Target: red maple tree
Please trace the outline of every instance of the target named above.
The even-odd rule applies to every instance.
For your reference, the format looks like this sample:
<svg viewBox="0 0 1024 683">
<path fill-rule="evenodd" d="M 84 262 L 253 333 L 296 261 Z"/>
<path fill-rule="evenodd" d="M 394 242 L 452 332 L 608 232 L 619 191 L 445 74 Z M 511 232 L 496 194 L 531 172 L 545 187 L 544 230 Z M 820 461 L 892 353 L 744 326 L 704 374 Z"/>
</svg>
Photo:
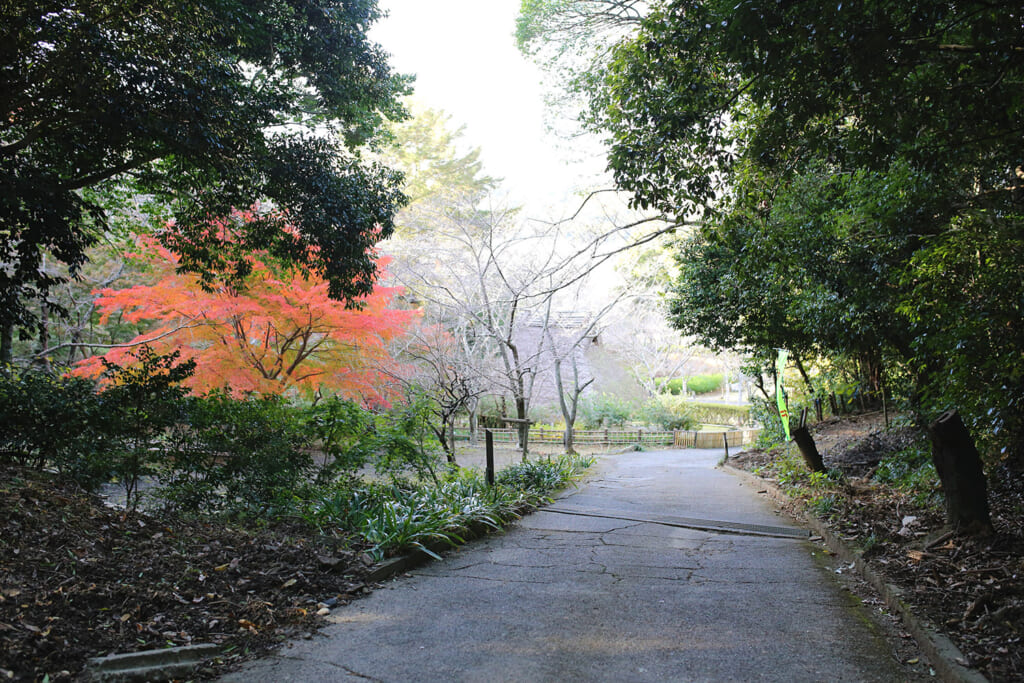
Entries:
<svg viewBox="0 0 1024 683">
<path fill-rule="evenodd" d="M 118 312 L 130 323 L 153 323 L 151 327 L 126 344 L 80 362 L 74 374 L 97 376 L 104 370 L 101 358 L 120 364 L 129 363 L 131 349 L 144 343 L 160 353 L 179 350 L 183 359 L 196 359 L 197 370 L 187 384 L 199 393 L 226 386 L 238 395 L 247 393 L 278 394 L 293 390 L 311 394 L 324 389 L 369 404 L 389 403 L 395 362 L 388 350 L 389 342 L 404 334 L 417 312 L 390 307 L 401 288 L 375 285 L 371 294 L 358 300 L 358 307 L 350 308 L 328 297 L 328 283 L 321 278 L 279 266 L 266 253 L 249 256 L 250 273 L 241 284 L 203 287 L 195 275 L 177 273 L 178 257 L 151 237 L 139 237 L 139 252 L 130 256 L 145 260 L 156 273 L 156 283 L 120 289 L 106 288 L 95 292 L 102 325 Z M 249 213 L 239 212 L 232 218 L 245 220 Z M 378 258 L 378 266 L 383 270 L 387 261 Z"/>
</svg>

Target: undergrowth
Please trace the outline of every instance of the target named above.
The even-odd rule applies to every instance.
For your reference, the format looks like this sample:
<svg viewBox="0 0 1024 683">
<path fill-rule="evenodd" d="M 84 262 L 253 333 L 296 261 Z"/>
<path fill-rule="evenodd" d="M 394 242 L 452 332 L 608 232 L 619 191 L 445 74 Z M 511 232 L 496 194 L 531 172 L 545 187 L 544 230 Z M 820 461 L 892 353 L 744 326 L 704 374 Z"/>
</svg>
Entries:
<svg viewBox="0 0 1024 683">
<path fill-rule="evenodd" d="M 798 501 L 806 510 L 819 517 L 829 519 L 840 519 L 851 516 L 853 506 L 857 505 L 856 487 L 851 485 L 851 480 L 841 469 L 831 468 L 824 472 L 813 472 L 808 468 L 794 442 L 789 442 L 776 447 L 771 462 L 753 469 L 754 473 L 766 478 L 774 479 L 782 490 L 792 499 Z M 902 504 L 924 509 L 940 509 L 942 501 L 938 480 L 926 443 L 922 441 L 887 455 L 878 463 L 867 479 L 857 478 L 857 487 L 870 487 L 878 497 L 898 500 Z"/>
<path fill-rule="evenodd" d="M 495 486 L 488 486 L 481 471 L 463 468 L 450 470 L 437 482 L 417 482 L 410 480 L 395 480 L 336 487 L 325 496 L 301 504 L 298 514 L 307 523 L 323 530 L 336 530 L 357 533 L 370 547 L 369 554 L 377 560 L 413 549 L 419 549 L 436 556 L 433 546 L 442 545 L 454 546 L 464 542 L 467 533 L 478 528 L 499 528 L 531 509 L 548 501 L 551 493 L 571 483 L 594 462 L 592 458 L 580 456 L 563 456 L 512 465 L 498 474 Z"/>
</svg>

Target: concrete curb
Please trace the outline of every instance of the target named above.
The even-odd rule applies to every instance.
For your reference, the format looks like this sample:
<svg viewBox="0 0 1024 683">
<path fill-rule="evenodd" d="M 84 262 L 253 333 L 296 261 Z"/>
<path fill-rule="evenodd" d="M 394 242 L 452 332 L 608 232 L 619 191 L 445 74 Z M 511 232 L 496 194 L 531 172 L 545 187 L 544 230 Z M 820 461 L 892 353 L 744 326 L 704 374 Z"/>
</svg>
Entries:
<svg viewBox="0 0 1024 683">
<path fill-rule="evenodd" d="M 138 681 L 162 681 L 187 676 L 200 664 L 217 656 L 220 652 L 220 646 L 213 644 L 199 644 L 186 646 L 112 655 L 89 659 L 86 668 L 86 680 L 107 682 Z"/>
<path fill-rule="evenodd" d="M 896 586 L 887 582 L 869 566 L 859 553 L 852 549 L 820 520 L 805 511 L 800 513 L 803 520 L 826 544 L 831 552 L 843 562 L 852 564 L 860 576 L 878 592 L 888 608 L 899 616 L 907 631 L 913 636 L 940 679 L 945 683 L 988 683 L 988 679 L 979 672 L 962 664 L 966 659 L 962 653 L 948 637 L 926 624 L 916 616 L 902 597 L 902 590 Z M 726 464 L 721 464 L 720 469 L 734 475 L 765 492 L 777 501 L 785 503 L 793 501 L 771 482 Z"/>
</svg>

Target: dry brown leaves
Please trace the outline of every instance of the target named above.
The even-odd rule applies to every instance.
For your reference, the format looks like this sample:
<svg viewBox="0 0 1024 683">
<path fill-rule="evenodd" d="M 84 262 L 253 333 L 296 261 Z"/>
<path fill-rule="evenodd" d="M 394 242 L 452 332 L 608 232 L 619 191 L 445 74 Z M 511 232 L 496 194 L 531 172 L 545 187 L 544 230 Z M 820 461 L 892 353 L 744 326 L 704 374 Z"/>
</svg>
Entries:
<svg viewBox="0 0 1024 683">
<path fill-rule="evenodd" d="M 344 603 L 363 592 L 367 563 L 362 555 L 346 549 L 344 539 L 310 538 L 281 531 L 249 531 L 218 525 L 138 514 L 130 515 L 104 507 L 100 501 L 31 471 L 0 470 L 0 653 L 0 680 L 71 679 L 80 673 L 88 657 L 201 642 L 221 644 L 227 663 L 264 651 L 284 638 L 314 631 L 321 619 L 316 614 L 320 605 Z"/>
<path fill-rule="evenodd" d="M 940 508 L 918 506 L 910 496 L 870 479 L 877 461 L 904 447 L 915 435 L 907 429 L 884 432 L 880 414 L 846 420 L 833 420 L 817 426 L 814 436 L 827 466 L 841 469 L 846 475 L 845 483 L 837 489 L 838 499 L 832 512 L 824 521 L 855 547 L 860 547 L 872 567 L 901 589 L 917 614 L 951 637 L 965 655 L 967 662 L 993 681 L 1024 681 L 1024 648 L 1020 647 L 1024 626 L 1024 476 L 1005 467 L 989 473 L 989 498 L 996 534 L 988 538 L 973 538 L 950 534 Z M 751 470 L 773 459 L 779 453 L 753 451 L 730 463 Z"/>
</svg>

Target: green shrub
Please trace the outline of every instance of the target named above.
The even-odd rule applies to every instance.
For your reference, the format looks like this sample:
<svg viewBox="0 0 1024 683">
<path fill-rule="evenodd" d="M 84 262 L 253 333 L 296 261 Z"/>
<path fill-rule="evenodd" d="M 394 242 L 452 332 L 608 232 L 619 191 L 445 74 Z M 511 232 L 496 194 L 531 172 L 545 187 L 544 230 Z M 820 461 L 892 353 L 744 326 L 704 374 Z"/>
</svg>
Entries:
<svg viewBox="0 0 1024 683">
<path fill-rule="evenodd" d="M 102 428 L 107 436 L 113 472 L 118 478 L 126 493 L 126 506 L 132 510 L 137 504 L 138 483 L 142 476 L 155 473 L 157 466 L 164 464 L 165 456 L 163 440 L 168 429 L 182 420 L 188 390 L 179 384 L 194 373 L 195 361 L 177 362 L 180 355 L 178 351 L 163 355 L 156 354 L 150 347 L 144 345 L 130 354 L 137 361 L 125 367 L 102 359 L 105 369 L 103 376 L 109 383 L 99 396 L 102 408 Z"/>
<path fill-rule="evenodd" d="M 936 504 L 941 500 L 939 479 L 931 458 L 930 447 L 923 437 L 919 442 L 888 457 L 880 462 L 874 475 L 874 479 L 910 494 L 915 502 L 920 505 Z"/>
<path fill-rule="evenodd" d="M 657 384 L 661 392 L 675 396 L 680 395 L 684 393 L 684 380 L 681 378 L 676 378 L 668 379 L 662 378 Z"/>
<path fill-rule="evenodd" d="M 327 482 L 341 475 L 351 476 L 370 461 L 373 454 L 375 436 L 373 415 L 352 401 L 332 396 L 305 410 L 306 424 L 323 452 L 324 456 L 318 476 L 321 482 Z"/>
<path fill-rule="evenodd" d="M 776 406 L 763 398 L 754 398 L 751 403 L 750 410 L 750 418 L 762 427 L 756 446 L 764 448 L 785 442 L 785 431 Z"/>
<path fill-rule="evenodd" d="M 79 378 L 60 378 L 33 371 L 23 371 L 0 377 L 0 462 L 38 468 L 52 467 L 84 488 L 92 490 L 112 475 L 114 464 L 110 454 L 110 439 L 105 430 L 112 425 L 95 390 L 94 382 Z"/>
<path fill-rule="evenodd" d="M 686 384 L 687 390 L 694 394 L 705 394 L 720 390 L 723 383 L 723 376 L 720 372 L 715 374 L 695 375 L 687 379 Z"/>
<path fill-rule="evenodd" d="M 308 479 L 312 472 L 313 462 L 308 450 L 310 440 L 300 413 L 290 408 L 278 397 L 235 399 L 224 389 L 190 401 L 186 420 L 176 426 L 170 450 L 174 457 L 173 466 L 162 472 L 163 496 L 173 507 L 202 512 L 230 511 L 262 514 L 268 509 L 284 504 Z"/>
<path fill-rule="evenodd" d="M 378 472 L 393 477 L 399 477 L 412 474 L 421 479 L 429 478 L 437 482 L 436 470 L 443 450 L 435 435 L 429 426 L 432 418 L 429 400 L 414 396 L 404 403 L 400 403 L 387 410 L 375 414 L 373 424 L 374 439 L 370 445 L 374 454 L 373 465 Z"/>
<path fill-rule="evenodd" d="M 664 400 L 672 397 L 654 397 L 645 403 L 640 410 L 640 416 L 647 424 L 656 426 L 666 430 L 687 430 L 694 429 L 697 425 L 697 421 L 687 409 L 686 403 L 680 401 Z"/>
<path fill-rule="evenodd" d="M 430 546 L 438 543 L 454 545 L 462 542 L 468 529 L 479 524 L 496 528 L 517 516 L 525 507 L 538 504 L 557 488 L 563 487 L 594 461 L 588 458 L 564 457 L 518 464 L 499 472 L 496 487 L 489 487 L 478 470 L 459 469 L 448 473 L 436 483 L 418 483 L 398 479 L 346 488 L 321 489 L 322 495 L 307 498 L 301 515 L 309 523 L 322 528 L 337 527 L 357 533 L 372 546 L 371 553 L 377 559 L 415 548 L 434 554 Z"/>
<path fill-rule="evenodd" d="M 617 427 L 621 426 L 631 418 L 634 409 L 630 402 L 609 394 L 602 393 L 585 397 L 581 401 L 579 407 L 580 411 L 579 420 L 586 429 L 595 429 Z"/>
</svg>

